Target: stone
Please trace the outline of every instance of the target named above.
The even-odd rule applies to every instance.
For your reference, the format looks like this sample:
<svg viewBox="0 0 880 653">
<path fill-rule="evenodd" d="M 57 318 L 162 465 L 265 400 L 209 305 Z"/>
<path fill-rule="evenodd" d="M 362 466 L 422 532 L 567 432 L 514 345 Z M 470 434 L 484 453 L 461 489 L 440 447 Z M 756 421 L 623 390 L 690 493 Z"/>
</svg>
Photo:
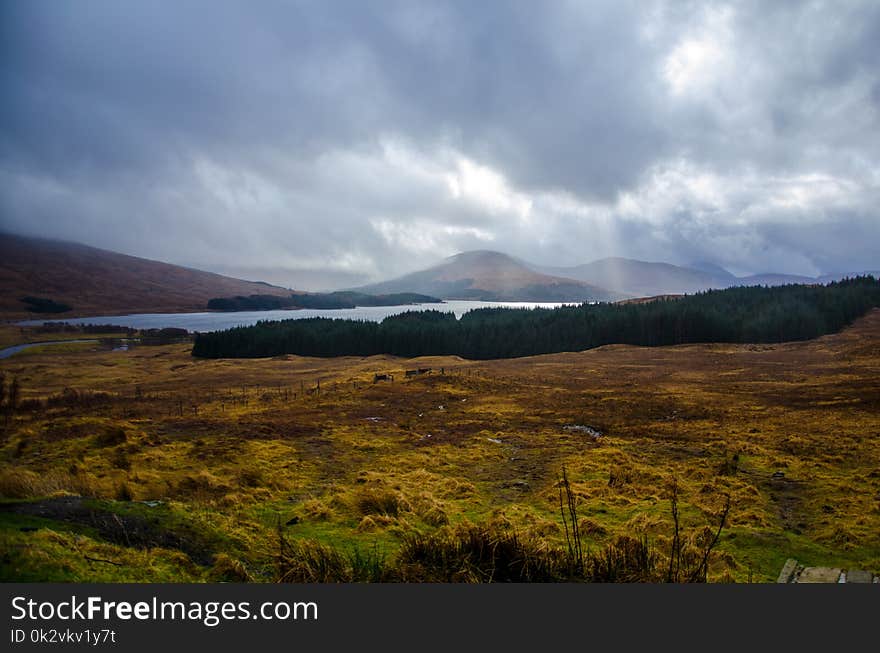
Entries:
<svg viewBox="0 0 880 653">
<path fill-rule="evenodd" d="M 797 580 L 798 583 L 838 583 L 841 573 L 841 568 L 817 567 L 807 567 L 801 573 Z"/>
<path fill-rule="evenodd" d="M 797 562 L 794 558 L 789 558 L 784 565 L 778 578 L 777 583 L 790 583 L 797 569 Z"/>
<path fill-rule="evenodd" d="M 852 569 L 847 571 L 846 578 L 846 583 L 872 583 L 873 579 L 872 573 L 868 571 L 859 569 Z"/>
</svg>

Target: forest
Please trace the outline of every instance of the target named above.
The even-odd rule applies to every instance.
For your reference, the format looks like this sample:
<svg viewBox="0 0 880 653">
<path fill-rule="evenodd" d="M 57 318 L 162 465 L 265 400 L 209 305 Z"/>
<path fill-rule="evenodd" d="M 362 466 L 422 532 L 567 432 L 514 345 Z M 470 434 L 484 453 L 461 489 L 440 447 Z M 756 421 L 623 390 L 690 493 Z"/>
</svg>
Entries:
<svg viewBox="0 0 880 653">
<path fill-rule="evenodd" d="M 483 308 L 465 313 L 459 321 L 453 314 L 434 310 L 405 312 L 377 322 L 321 318 L 260 322 L 255 325 L 196 335 L 192 356 L 208 358 L 253 358 L 289 354 L 324 357 L 386 354 L 405 357 L 432 355 L 456 355 L 470 359 L 498 359 L 588 349 L 609 344 L 656 346 L 690 343 L 769 343 L 810 339 L 839 330 L 880 304 L 880 281 L 870 276 L 860 276 L 824 285 L 804 285 L 737 287 L 642 303 L 607 303 L 538 309 Z"/>
<path fill-rule="evenodd" d="M 268 295 L 256 295 L 214 298 L 207 303 L 208 310 L 229 311 L 251 311 L 293 309 L 310 309 L 329 310 L 353 308 L 360 306 L 381 306 L 404 305 L 420 303 L 438 303 L 443 300 L 430 296 L 414 293 L 400 293 L 384 295 L 372 295 L 350 291 L 338 291 L 330 293 L 293 294 L 287 297 Z"/>
<path fill-rule="evenodd" d="M 27 305 L 27 310 L 36 313 L 60 313 L 72 310 L 71 306 L 51 299 L 31 296 L 25 296 L 20 298 L 21 302 Z"/>
</svg>

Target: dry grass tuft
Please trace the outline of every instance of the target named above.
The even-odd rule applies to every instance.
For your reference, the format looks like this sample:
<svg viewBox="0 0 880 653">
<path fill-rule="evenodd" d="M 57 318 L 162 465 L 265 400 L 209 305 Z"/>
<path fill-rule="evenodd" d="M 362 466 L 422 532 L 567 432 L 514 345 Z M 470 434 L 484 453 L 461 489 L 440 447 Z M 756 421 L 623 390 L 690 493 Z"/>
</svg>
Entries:
<svg viewBox="0 0 880 653">
<path fill-rule="evenodd" d="M 242 562 L 224 553 L 221 553 L 215 556 L 214 562 L 208 574 L 208 580 L 211 582 L 252 582 L 255 580 Z"/>
<path fill-rule="evenodd" d="M 409 505 L 398 492 L 393 490 L 381 489 L 365 489 L 360 491 L 355 495 L 354 502 L 355 507 L 359 514 L 365 516 L 380 515 L 378 516 L 397 517 L 404 509 L 409 509 Z"/>
<path fill-rule="evenodd" d="M 70 494 L 87 497 L 99 497 L 103 495 L 92 476 L 84 472 L 73 473 L 55 470 L 44 474 L 38 474 L 28 470 L 22 470 L 10 468 L 0 471 L 0 497 L 12 499 L 22 499 L 42 497 L 58 494 Z"/>
<path fill-rule="evenodd" d="M 215 501 L 230 492 L 233 489 L 206 469 L 194 474 L 187 474 L 178 480 L 175 489 L 175 496 L 185 497 L 197 502 L 208 502 Z"/>
<path fill-rule="evenodd" d="M 332 520 L 335 516 L 335 511 L 323 501 L 317 498 L 312 498 L 303 502 L 300 506 L 301 512 L 309 519 L 315 521 L 327 521 Z"/>
</svg>

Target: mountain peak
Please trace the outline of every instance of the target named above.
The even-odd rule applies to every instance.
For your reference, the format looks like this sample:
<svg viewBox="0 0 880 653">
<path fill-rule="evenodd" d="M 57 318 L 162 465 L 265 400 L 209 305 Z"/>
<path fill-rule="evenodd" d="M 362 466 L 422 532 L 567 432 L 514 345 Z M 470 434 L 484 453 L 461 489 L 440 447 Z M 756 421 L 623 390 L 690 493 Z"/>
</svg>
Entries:
<svg viewBox="0 0 880 653">
<path fill-rule="evenodd" d="M 710 261 L 701 260 L 699 261 L 693 262 L 688 266 L 689 268 L 708 273 L 721 279 L 731 279 L 735 278 L 733 274 L 723 267 Z"/>
<path fill-rule="evenodd" d="M 444 262 L 459 262 L 482 261 L 506 261 L 515 262 L 515 259 L 509 255 L 502 252 L 491 250 L 470 250 L 461 252 L 446 258 Z"/>
<path fill-rule="evenodd" d="M 448 257 L 433 267 L 391 280 L 355 289 L 370 294 L 386 294 L 400 292 L 414 292 L 450 299 L 462 299 L 492 301 L 564 302 L 576 302 L 613 299 L 618 297 L 603 289 L 578 280 L 546 274 L 534 270 L 524 263 L 505 253 L 489 250 L 470 250 Z"/>
</svg>

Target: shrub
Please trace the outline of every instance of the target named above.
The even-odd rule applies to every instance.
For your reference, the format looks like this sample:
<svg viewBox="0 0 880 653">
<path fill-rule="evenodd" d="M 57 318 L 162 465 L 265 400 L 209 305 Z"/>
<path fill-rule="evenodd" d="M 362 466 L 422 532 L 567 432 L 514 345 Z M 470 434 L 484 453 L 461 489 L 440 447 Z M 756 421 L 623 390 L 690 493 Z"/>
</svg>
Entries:
<svg viewBox="0 0 880 653">
<path fill-rule="evenodd" d="M 126 481 L 122 481 L 117 487 L 115 492 L 114 497 L 117 501 L 122 501 L 129 502 L 133 500 L 133 495 L 131 490 L 129 486 Z"/>
<path fill-rule="evenodd" d="M 231 491 L 230 487 L 218 479 L 207 471 L 202 471 L 196 474 L 188 474 L 179 480 L 176 487 L 176 493 L 181 496 L 188 497 L 194 500 L 204 502 L 217 499 Z"/>
<path fill-rule="evenodd" d="M 376 550 L 366 554 L 356 548 L 347 553 L 313 540 L 287 540 L 279 529 L 278 582 L 290 583 L 384 582 L 394 580 L 393 570 L 386 565 L 384 556 Z"/>
<path fill-rule="evenodd" d="M 127 439 L 126 431 L 122 428 L 117 426 L 106 427 L 106 428 L 95 435 L 94 441 L 96 446 L 101 447 L 110 447 L 125 443 Z"/>
<path fill-rule="evenodd" d="M 552 551 L 546 550 L 535 542 L 521 540 L 516 532 L 485 526 L 471 525 L 450 530 L 444 529 L 430 535 L 416 533 L 405 536 L 398 557 L 398 564 L 405 579 L 414 582 L 535 582 L 559 580 L 563 575 L 558 568 L 560 550 Z"/>
<path fill-rule="evenodd" d="M 235 559 L 224 553 L 219 553 L 216 556 L 207 578 L 212 582 L 253 582 L 253 578 L 244 565 L 240 560 Z"/>
<path fill-rule="evenodd" d="M 355 499 L 355 506 L 361 515 L 381 515 L 393 517 L 397 517 L 405 505 L 399 494 L 391 490 L 375 489 L 361 491 Z"/>
<path fill-rule="evenodd" d="M 84 472 L 77 470 L 73 473 L 54 471 L 42 474 L 37 474 L 28 470 L 6 469 L 0 472 L 0 497 L 19 499 L 40 497 L 60 493 L 68 493 L 86 497 L 98 497 L 100 493 L 93 482 L 93 478 Z"/>
<path fill-rule="evenodd" d="M 43 400 L 36 398 L 29 398 L 21 401 L 18 407 L 20 411 L 25 412 L 37 412 L 43 410 L 45 406 Z"/>
<path fill-rule="evenodd" d="M 131 462 L 125 450 L 120 448 L 116 449 L 111 457 L 110 462 L 115 468 L 127 471 L 131 469 Z"/>
<path fill-rule="evenodd" d="M 237 475 L 237 481 L 240 487 L 252 488 L 261 486 L 264 482 L 262 470 L 252 468 L 240 470 Z"/>
</svg>

